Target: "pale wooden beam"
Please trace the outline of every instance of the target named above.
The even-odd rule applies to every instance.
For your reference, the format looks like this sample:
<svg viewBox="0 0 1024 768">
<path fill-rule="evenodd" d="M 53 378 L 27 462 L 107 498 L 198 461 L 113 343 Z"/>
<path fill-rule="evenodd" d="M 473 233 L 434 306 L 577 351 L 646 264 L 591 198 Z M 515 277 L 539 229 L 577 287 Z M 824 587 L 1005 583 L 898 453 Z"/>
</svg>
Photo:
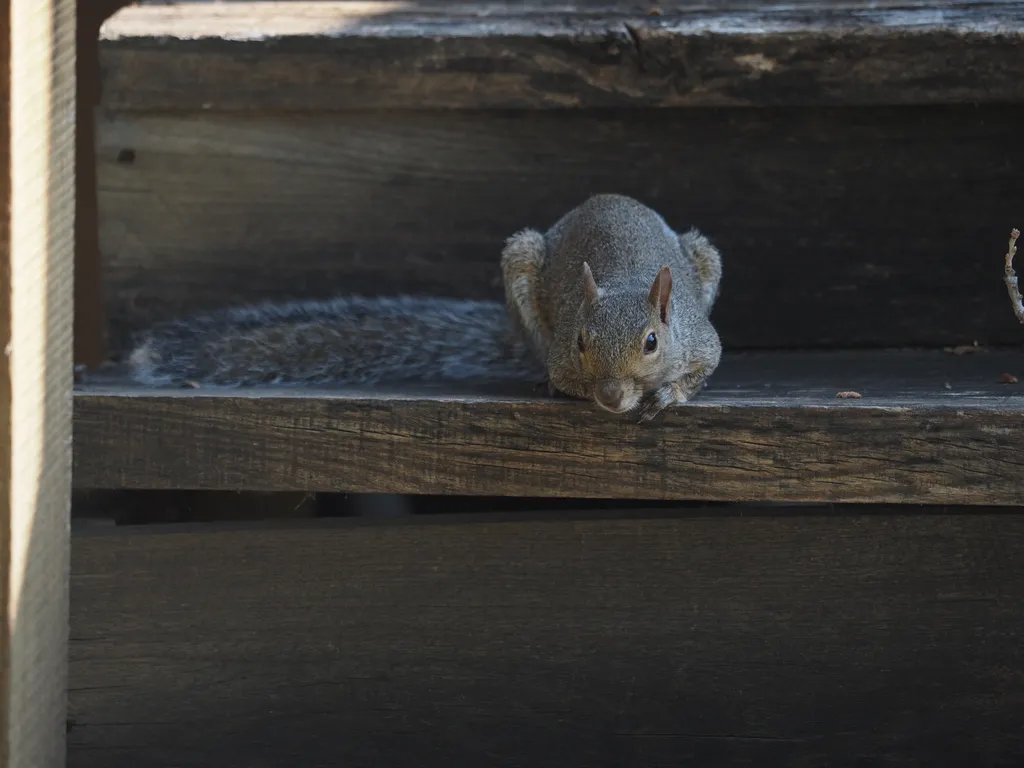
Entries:
<svg viewBox="0 0 1024 768">
<path fill-rule="evenodd" d="M 0 647 L 0 768 L 56 768 L 65 764 L 69 526 L 74 188 L 75 5 L 73 0 L 3 0 L 2 25 L 2 139 L 4 171 L 0 176 L 0 261 L 0 390 L 0 607 L 2 619 Z"/>
</svg>

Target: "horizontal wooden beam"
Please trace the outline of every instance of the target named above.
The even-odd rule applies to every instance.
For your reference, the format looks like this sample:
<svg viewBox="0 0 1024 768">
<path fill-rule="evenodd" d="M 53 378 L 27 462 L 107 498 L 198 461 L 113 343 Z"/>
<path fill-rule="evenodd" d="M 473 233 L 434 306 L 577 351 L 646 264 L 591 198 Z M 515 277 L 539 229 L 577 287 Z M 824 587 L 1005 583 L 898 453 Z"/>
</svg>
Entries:
<svg viewBox="0 0 1024 768">
<path fill-rule="evenodd" d="M 906 515 L 890 508 L 866 508 L 863 514 L 778 517 L 748 509 L 741 516 L 497 519 L 479 516 L 391 525 L 312 524 L 222 529 L 99 528 L 72 541 L 69 765 L 73 768 L 133 768 L 144 765 L 358 765 L 391 766 L 511 765 L 537 768 L 592 764 L 644 768 L 654 765 L 1015 765 L 1019 761 L 1024 622 L 1024 515 L 987 513 Z"/>
<path fill-rule="evenodd" d="M 75 396 L 74 483 L 79 488 L 180 488 L 269 491 L 287 490 L 746 501 L 788 501 L 1024 504 L 1024 400 L 1017 384 L 1001 384 L 998 376 L 1019 359 L 1015 354 L 851 353 L 728 355 L 708 390 L 689 405 L 669 410 L 663 420 L 644 425 L 605 413 L 585 402 L 537 398 L 527 389 L 334 391 L 316 390 L 155 390 L 93 385 Z M 860 392 L 861 399 L 835 399 L 838 391 Z"/>
<path fill-rule="evenodd" d="M 1001 276 L 1009 228 L 1021 225 L 1019 169 L 1024 105 L 996 107 L 761 110 L 635 110 L 522 114 L 370 112 L 339 115 L 116 115 L 100 121 L 99 173 L 102 247 L 112 341 L 118 351 L 139 328 L 189 312 L 232 304 L 362 293 L 370 295 L 407 293 L 502 300 L 498 262 L 504 239 L 525 226 L 545 229 L 595 191 L 630 194 L 652 206 L 680 231 L 695 225 L 723 250 L 726 272 L 713 317 L 726 348 L 883 347 L 1021 343 L 1024 334 L 1010 311 Z"/>
<path fill-rule="evenodd" d="M 647 5 L 609 3 L 557 8 L 535 2 L 503 8 L 493 3 L 315 2 L 237 2 L 139 6 L 122 10 L 102 29 L 103 99 L 112 110 L 325 110 L 399 108 L 524 108 L 915 104 L 1001 102 L 1024 99 L 1024 63 L 1018 53 L 1024 30 L 1024 2 L 829 2 L 806 3 L 759 3 L 747 8 L 669 2 Z"/>
</svg>

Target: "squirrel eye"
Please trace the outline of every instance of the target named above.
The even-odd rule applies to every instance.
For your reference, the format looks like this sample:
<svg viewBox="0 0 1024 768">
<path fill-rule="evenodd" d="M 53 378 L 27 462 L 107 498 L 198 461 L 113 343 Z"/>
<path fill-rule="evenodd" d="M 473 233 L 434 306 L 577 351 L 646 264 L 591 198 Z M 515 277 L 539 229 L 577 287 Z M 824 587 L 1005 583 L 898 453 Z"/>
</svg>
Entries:
<svg viewBox="0 0 1024 768">
<path fill-rule="evenodd" d="M 644 354 L 652 354 L 657 348 L 657 339 L 655 333 L 651 331 L 646 338 L 644 344 Z"/>
<path fill-rule="evenodd" d="M 578 335 L 577 344 L 578 350 L 582 353 L 585 347 L 582 332 Z"/>
</svg>

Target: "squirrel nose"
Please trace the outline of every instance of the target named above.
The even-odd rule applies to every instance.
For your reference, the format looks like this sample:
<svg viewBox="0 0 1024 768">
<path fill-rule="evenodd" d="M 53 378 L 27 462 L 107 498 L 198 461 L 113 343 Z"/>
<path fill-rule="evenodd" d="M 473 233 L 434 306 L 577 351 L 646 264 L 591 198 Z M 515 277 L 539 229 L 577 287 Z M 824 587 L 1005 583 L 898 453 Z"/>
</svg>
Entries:
<svg viewBox="0 0 1024 768">
<path fill-rule="evenodd" d="M 610 410 L 619 410 L 625 393 L 625 389 L 621 381 L 613 379 L 607 379 L 598 382 L 596 393 L 599 403 Z"/>
</svg>

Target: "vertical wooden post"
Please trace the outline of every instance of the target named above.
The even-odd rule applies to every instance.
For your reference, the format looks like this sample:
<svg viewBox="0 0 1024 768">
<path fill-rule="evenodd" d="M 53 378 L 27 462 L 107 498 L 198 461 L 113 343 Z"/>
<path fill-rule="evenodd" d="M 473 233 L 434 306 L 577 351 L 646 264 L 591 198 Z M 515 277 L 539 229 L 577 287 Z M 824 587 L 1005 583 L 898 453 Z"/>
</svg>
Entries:
<svg viewBox="0 0 1024 768">
<path fill-rule="evenodd" d="M 75 92 L 75 0 L 3 0 L 0 40 L 3 170 L 0 174 L 0 369 L 0 689 L 0 768 L 58 768 L 65 764 L 65 734 L 72 360 Z"/>
<path fill-rule="evenodd" d="M 131 4 L 131 0 L 77 0 L 77 109 L 75 269 L 75 361 L 92 368 L 107 359 L 107 322 L 103 299 L 103 272 L 99 241 L 99 217 L 96 166 L 95 128 L 96 110 L 101 97 L 98 35 L 103 22 L 121 8 Z"/>
</svg>

